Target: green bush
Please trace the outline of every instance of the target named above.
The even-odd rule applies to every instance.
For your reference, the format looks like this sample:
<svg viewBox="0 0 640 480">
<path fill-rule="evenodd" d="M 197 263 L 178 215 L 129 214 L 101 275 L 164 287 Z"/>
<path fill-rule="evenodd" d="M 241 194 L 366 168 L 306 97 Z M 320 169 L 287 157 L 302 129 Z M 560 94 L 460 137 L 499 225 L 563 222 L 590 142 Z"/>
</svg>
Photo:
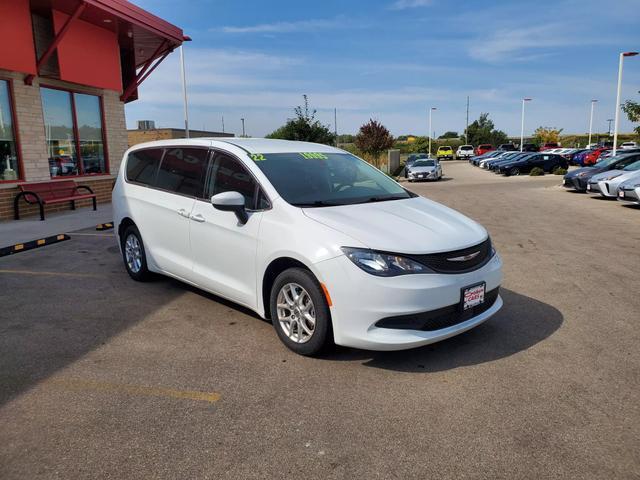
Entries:
<svg viewBox="0 0 640 480">
<path fill-rule="evenodd" d="M 558 167 L 555 168 L 552 173 L 555 175 L 564 175 L 567 173 L 567 169 L 563 168 L 558 166 Z"/>
<path fill-rule="evenodd" d="M 539 167 L 536 167 L 532 169 L 529 175 L 532 176 L 541 176 L 545 174 L 545 173 L 543 169 Z"/>
</svg>

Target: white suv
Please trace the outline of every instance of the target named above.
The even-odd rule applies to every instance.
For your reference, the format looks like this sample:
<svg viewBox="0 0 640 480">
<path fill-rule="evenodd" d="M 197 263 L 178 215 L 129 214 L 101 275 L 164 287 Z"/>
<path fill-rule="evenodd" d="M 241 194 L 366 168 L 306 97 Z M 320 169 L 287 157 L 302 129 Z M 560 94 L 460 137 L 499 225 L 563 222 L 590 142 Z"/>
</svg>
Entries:
<svg viewBox="0 0 640 480">
<path fill-rule="evenodd" d="M 474 156 L 474 147 L 471 145 L 463 145 L 459 147 L 458 148 L 456 152 L 456 158 L 459 159 L 468 159 Z"/>
<path fill-rule="evenodd" d="M 232 138 L 224 140 L 204 139 L 160 141 L 137 145 L 126 152 L 113 191 L 114 218 L 125 266 L 132 279 L 144 281 L 154 272 L 167 275 L 236 302 L 271 320 L 280 339 L 296 353 L 313 355 L 330 343 L 375 350 L 399 350 L 428 344 L 463 332 L 487 320 L 500 309 L 501 261 L 483 227 L 451 209 L 414 194 L 372 166 L 345 151 L 324 145 L 276 140 Z"/>
</svg>

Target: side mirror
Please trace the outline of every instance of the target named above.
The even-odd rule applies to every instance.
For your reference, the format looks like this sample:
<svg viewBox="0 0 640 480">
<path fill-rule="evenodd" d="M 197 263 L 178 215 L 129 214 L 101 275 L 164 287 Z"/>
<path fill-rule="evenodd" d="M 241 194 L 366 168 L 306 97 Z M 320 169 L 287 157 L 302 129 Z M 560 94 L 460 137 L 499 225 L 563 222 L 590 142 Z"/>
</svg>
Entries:
<svg viewBox="0 0 640 480">
<path fill-rule="evenodd" d="M 245 199 L 243 195 L 235 191 L 230 191 L 224 192 L 215 195 L 211 198 L 211 202 L 214 208 L 218 210 L 225 211 L 234 212 L 236 216 L 241 224 L 246 224 L 248 220 L 248 215 L 245 208 Z"/>
</svg>

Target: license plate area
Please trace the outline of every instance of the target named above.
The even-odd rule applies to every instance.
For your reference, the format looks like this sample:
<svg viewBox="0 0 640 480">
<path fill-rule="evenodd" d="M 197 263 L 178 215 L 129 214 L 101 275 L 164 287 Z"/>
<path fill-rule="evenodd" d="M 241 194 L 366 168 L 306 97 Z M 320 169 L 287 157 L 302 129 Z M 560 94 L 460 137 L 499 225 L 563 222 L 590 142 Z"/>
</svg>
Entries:
<svg viewBox="0 0 640 480">
<path fill-rule="evenodd" d="M 483 304 L 485 300 L 486 289 L 486 285 L 485 281 L 480 283 L 465 287 L 461 289 L 461 309 L 463 312 L 468 310 L 472 308 Z"/>
</svg>

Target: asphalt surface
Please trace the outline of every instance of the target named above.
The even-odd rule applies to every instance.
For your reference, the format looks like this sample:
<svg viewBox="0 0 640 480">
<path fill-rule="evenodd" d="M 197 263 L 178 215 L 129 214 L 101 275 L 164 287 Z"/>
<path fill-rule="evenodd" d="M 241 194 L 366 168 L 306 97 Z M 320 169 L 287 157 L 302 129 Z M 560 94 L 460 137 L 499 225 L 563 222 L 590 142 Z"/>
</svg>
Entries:
<svg viewBox="0 0 640 480">
<path fill-rule="evenodd" d="M 445 162 L 443 182 L 409 185 L 412 190 L 460 210 L 487 227 L 505 263 L 504 309 L 481 327 L 439 344 L 405 352 L 379 353 L 340 348 L 318 359 L 296 356 L 279 343 L 272 326 L 241 308 L 167 278 L 144 285 L 131 281 L 125 272 L 111 232 L 82 231 L 65 242 L 0 259 L 0 479 L 73 478 L 295 478 L 530 478 L 621 479 L 640 478 L 640 248 L 640 209 L 564 191 L 555 176 L 502 178 L 460 162 Z"/>
</svg>

